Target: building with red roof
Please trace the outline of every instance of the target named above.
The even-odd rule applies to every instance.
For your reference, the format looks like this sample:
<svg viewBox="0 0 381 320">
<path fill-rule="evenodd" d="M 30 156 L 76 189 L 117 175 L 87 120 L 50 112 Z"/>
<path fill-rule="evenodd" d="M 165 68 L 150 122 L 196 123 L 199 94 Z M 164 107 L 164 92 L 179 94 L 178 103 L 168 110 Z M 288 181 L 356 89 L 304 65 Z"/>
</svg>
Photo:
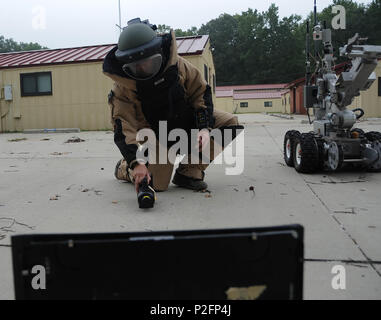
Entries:
<svg viewBox="0 0 381 320">
<path fill-rule="evenodd" d="M 284 112 L 284 108 L 282 104 L 282 94 L 286 89 L 286 84 L 260 84 L 258 85 L 223 86 L 216 87 L 217 108 L 224 111 L 235 113 L 244 113 L 271 112 L 275 113 Z"/>
<path fill-rule="evenodd" d="M 114 48 L 116 44 L 99 45 L 71 48 L 40 50 L 22 52 L 0 53 L 0 132 L 21 131 L 26 129 L 69 128 L 79 128 L 83 130 L 92 130 L 111 129 L 110 114 L 107 98 L 113 84 L 111 80 L 103 75 L 102 70 L 103 61 L 110 50 Z M 205 79 L 213 88 L 215 93 L 215 71 L 209 36 L 177 37 L 178 53 L 197 67 L 203 75 Z"/>
</svg>

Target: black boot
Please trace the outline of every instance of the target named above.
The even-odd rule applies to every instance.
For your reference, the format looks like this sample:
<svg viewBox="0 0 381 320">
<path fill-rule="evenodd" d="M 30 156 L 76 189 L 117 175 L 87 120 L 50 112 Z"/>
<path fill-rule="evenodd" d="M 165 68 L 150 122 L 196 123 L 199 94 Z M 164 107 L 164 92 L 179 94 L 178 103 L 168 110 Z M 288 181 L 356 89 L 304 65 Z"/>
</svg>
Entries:
<svg viewBox="0 0 381 320">
<path fill-rule="evenodd" d="M 201 191 L 201 190 L 205 190 L 209 187 L 208 186 L 203 180 L 204 179 L 197 179 L 188 177 L 181 174 L 176 171 L 174 178 L 172 182 L 174 184 L 180 187 L 192 190 Z M 205 176 L 205 174 L 202 175 Z"/>
</svg>

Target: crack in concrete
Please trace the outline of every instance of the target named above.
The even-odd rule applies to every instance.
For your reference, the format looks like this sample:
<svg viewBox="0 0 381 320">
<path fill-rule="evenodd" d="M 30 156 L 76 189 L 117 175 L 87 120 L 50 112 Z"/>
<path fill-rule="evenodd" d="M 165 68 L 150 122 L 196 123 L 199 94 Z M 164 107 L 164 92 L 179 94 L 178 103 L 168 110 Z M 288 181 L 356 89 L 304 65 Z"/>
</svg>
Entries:
<svg viewBox="0 0 381 320">
<path fill-rule="evenodd" d="M 305 259 L 302 261 L 307 262 L 325 262 L 329 263 L 331 262 L 349 264 L 353 265 L 360 264 L 369 265 L 373 264 L 377 265 L 381 265 L 381 261 L 369 260 L 354 260 L 336 259 Z"/>
<path fill-rule="evenodd" d="M 366 254 L 354 238 L 346 229 L 342 223 L 335 217 L 333 212 L 331 211 L 327 205 L 312 188 L 311 185 L 308 184 L 304 178 L 305 177 L 301 177 L 311 191 L 324 207 L 333 219 L 339 226 L 348 237 L 349 237 L 369 263 L 369 264 L 380 278 L 381 274 L 377 269 L 372 262 L 372 261 Z"/>
<path fill-rule="evenodd" d="M 280 147 L 275 139 L 271 134 L 269 130 L 267 129 L 266 125 L 262 125 L 262 126 L 266 131 L 273 141 L 274 143 L 278 148 L 281 152 L 283 156 L 283 147 Z"/>
<path fill-rule="evenodd" d="M 311 184 L 319 185 L 328 184 L 343 184 L 360 183 L 364 183 L 369 182 L 366 180 L 360 180 L 342 181 L 326 181 L 322 180 L 319 182 L 315 182 L 307 181 L 306 179 L 306 183 Z"/>
<path fill-rule="evenodd" d="M 7 221 L 8 221 L 9 225 L 0 227 L 0 236 L 0 241 L 5 239 L 6 238 L 8 233 L 15 233 L 16 231 L 12 229 L 12 227 L 21 226 L 22 226 L 31 230 L 33 230 L 36 228 L 20 222 L 13 218 L 1 217 L 0 220 Z M 7 247 L 9 247 L 6 245 L 0 245 L 0 246 Z"/>
<path fill-rule="evenodd" d="M 31 229 L 29 230 L 33 230 L 35 229 L 34 225 L 33 227 L 23 223 L 18 222 L 17 220 L 13 218 L 1 217 L 0 220 L 4 220 L 11 221 L 11 224 L 9 226 L 1 227 L 0 226 L 0 230 L 1 230 L 9 229 L 16 225 L 24 226 L 25 227 Z"/>
</svg>

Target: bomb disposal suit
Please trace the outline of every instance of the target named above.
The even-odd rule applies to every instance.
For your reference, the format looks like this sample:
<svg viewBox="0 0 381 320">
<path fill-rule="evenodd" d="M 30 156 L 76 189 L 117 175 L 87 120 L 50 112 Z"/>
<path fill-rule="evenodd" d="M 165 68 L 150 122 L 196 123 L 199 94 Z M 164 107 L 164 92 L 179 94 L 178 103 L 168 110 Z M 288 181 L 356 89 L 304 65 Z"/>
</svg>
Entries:
<svg viewBox="0 0 381 320">
<path fill-rule="evenodd" d="M 137 166 L 146 165 L 153 177 L 154 188 L 158 191 L 163 191 L 167 190 L 173 170 L 173 164 L 144 164 L 135 156 L 139 146 L 137 139 L 137 131 L 148 127 L 154 131 L 159 140 L 159 121 L 167 121 L 168 133 L 173 129 L 184 129 L 190 138 L 191 129 L 197 129 L 207 132 L 214 128 L 230 127 L 234 130 L 239 128 L 237 118 L 226 112 L 214 111 L 211 88 L 206 82 L 199 71 L 191 64 L 177 54 L 177 47 L 176 40 L 173 30 L 168 34 L 159 35 L 155 32 L 155 28 L 147 22 L 142 22 L 135 18 L 122 32 L 117 46 L 104 59 L 103 72 L 115 82 L 109 97 L 109 104 L 111 108 L 111 116 L 114 129 L 114 140 L 124 158 L 118 162 L 115 172 L 117 179 L 134 182 L 134 172 Z M 208 185 L 204 181 L 204 171 L 208 165 L 186 163 L 179 166 L 173 182 L 179 186 L 197 190 L 206 189 Z"/>
</svg>

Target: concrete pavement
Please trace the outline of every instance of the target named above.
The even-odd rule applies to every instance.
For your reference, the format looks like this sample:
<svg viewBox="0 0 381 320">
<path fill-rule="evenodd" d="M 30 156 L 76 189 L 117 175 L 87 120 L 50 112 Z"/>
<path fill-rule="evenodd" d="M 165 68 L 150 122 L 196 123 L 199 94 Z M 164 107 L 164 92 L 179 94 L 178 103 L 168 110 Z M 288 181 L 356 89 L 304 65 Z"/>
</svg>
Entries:
<svg viewBox="0 0 381 320">
<path fill-rule="evenodd" d="M 172 185 L 168 192 L 158 194 L 158 200 L 154 210 L 146 212 L 140 211 L 137 206 L 136 195 L 131 185 L 114 180 L 113 173 L 115 164 L 121 157 L 113 142 L 113 135 L 109 132 L 84 132 L 75 134 L 0 134 L 0 229 L 0 293 L 0 299 L 14 299 L 11 263 L 10 235 L 30 233 L 64 233 L 150 231 L 269 226 L 299 223 L 305 227 L 305 273 L 304 290 L 306 299 L 381 299 L 381 174 L 362 172 L 321 173 L 312 175 L 302 175 L 284 165 L 282 153 L 284 133 L 292 128 L 305 132 L 311 131 L 310 125 L 301 124 L 301 117 L 290 120 L 259 114 L 239 115 L 241 123 L 245 123 L 245 167 L 241 176 L 226 176 L 224 166 L 214 165 L 207 170 L 207 180 L 212 198 L 206 198 L 205 194 L 179 189 Z M 337 291 L 332 289 L 331 282 L 334 275 L 330 273 L 334 265 L 342 265 L 346 268 L 347 290 Z M 381 131 L 381 121 L 373 120 L 360 123 L 358 127 L 371 131 Z M 86 141 L 81 143 L 64 144 L 74 135 Z M 248 189 L 254 185 L 256 192 L 255 196 Z M 18 138 L 28 139 L 18 142 L 8 142 Z"/>
</svg>

